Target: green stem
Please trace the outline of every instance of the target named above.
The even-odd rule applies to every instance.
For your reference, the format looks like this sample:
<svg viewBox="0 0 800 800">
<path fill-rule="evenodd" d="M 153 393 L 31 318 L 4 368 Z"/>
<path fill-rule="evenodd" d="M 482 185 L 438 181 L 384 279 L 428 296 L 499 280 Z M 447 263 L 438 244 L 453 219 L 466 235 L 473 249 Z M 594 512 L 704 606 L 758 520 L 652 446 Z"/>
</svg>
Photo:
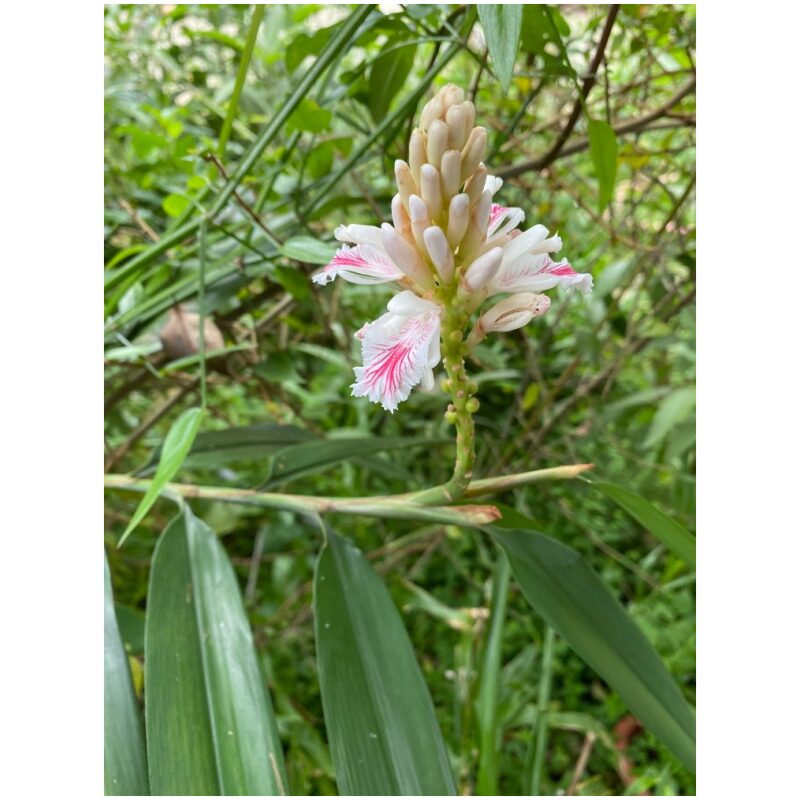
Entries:
<svg viewBox="0 0 800 800">
<path fill-rule="evenodd" d="M 523 787 L 523 794 L 539 796 L 546 748 L 548 729 L 548 710 L 552 677 L 552 664 L 555 634 L 553 629 L 547 626 L 545 630 L 545 636 L 542 657 L 542 669 L 540 679 L 537 702 L 537 713 L 534 742 L 535 749 L 529 787 Z"/>
</svg>

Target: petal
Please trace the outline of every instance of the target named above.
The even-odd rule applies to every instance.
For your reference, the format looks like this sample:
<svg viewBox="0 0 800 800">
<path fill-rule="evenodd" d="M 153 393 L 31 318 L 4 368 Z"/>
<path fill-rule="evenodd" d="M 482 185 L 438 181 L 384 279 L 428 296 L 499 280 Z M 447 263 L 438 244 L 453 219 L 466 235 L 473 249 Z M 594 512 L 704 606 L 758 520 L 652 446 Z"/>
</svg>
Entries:
<svg viewBox="0 0 800 800">
<path fill-rule="evenodd" d="M 351 386 L 353 396 L 360 397 L 367 396 L 372 402 L 380 402 L 385 409 L 393 412 L 397 407 L 398 403 L 408 398 L 411 389 L 423 380 L 429 383 L 431 345 L 433 339 L 439 340 L 440 319 L 438 310 L 407 318 L 395 317 L 403 322 L 398 331 L 394 325 L 370 325 L 364 333 L 362 341 L 362 358 L 364 366 L 354 368 L 356 382 Z"/>
<path fill-rule="evenodd" d="M 502 292 L 542 292 L 559 285 L 572 286 L 585 293 L 592 289 L 592 275 L 576 273 L 566 260 L 557 263 L 552 261 L 548 254 L 534 254 L 526 253 L 516 259 L 511 263 L 502 267 L 499 273 L 490 284 L 490 294 Z"/>
<path fill-rule="evenodd" d="M 499 236 L 506 234 L 515 229 L 524 221 L 525 215 L 522 209 L 514 207 L 505 207 L 495 203 L 492 204 L 487 231 L 487 236 L 491 237 L 496 235 Z"/>
<path fill-rule="evenodd" d="M 429 312 L 434 312 L 438 314 L 441 312 L 440 306 L 433 302 L 421 298 L 411 291 L 407 290 L 394 296 L 387 304 L 387 308 L 392 314 L 407 317 L 417 316 Z"/>
<path fill-rule="evenodd" d="M 335 229 L 334 234 L 335 238 L 340 242 L 356 244 L 367 244 L 382 250 L 380 227 L 375 226 L 371 226 L 359 224 L 352 224 L 350 225 L 340 225 Z"/>
<path fill-rule="evenodd" d="M 493 196 L 501 188 L 504 182 L 502 178 L 495 176 L 487 175 L 485 185 L 485 189 L 489 189 Z"/>
<path fill-rule="evenodd" d="M 339 249 L 331 262 L 320 272 L 314 275 L 312 281 L 323 285 L 339 277 L 356 284 L 380 284 L 401 279 L 405 276 L 395 265 L 384 252 L 370 245 L 361 244 L 353 248 L 345 246 Z"/>
</svg>

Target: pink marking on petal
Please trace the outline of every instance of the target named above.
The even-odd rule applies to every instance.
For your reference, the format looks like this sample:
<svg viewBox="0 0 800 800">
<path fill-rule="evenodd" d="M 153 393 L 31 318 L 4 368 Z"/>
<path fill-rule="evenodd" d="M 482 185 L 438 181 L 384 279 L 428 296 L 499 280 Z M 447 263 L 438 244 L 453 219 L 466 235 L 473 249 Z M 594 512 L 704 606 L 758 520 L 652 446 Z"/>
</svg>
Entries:
<svg viewBox="0 0 800 800">
<path fill-rule="evenodd" d="M 365 284 L 384 283 L 402 278 L 403 274 L 385 253 L 370 245 L 359 245 L 355 247 L 342 246 L 338 251 L 330 263 L 313 279 L 319 283 L 325 283 L 339 276 L 350 282 Z"/>
<path fill-rule="evenodd" d="M 540 270 L 540 274 L 545 272 L 557 276 L 564 276 L 579 275 L 566 260 L 556 263 L 548 258 L 544 267 Z"/>
</svg>

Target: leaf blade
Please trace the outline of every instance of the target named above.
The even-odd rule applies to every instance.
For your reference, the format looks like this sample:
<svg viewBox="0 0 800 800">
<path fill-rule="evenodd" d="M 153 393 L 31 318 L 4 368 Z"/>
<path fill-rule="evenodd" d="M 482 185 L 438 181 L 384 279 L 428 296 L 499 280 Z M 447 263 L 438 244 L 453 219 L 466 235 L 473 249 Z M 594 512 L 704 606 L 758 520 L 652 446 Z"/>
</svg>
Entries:
<svg viewBox="0 0 800 800">
<path fill-rule="evenodd" d="M 502 88 L 507 89 L 510 83 L 517 52 L 519 48 L 522 23 L 522 4 L 478 4 L 478 13 L 480 21 L 485 33 L 488 49 L 495 67 L 495 71 Z"/>
<path fill-rule="evenodd" d="M 598 211 L 602 212 L 608 205 L 612 197 L 616 179 L 618 150 L 616 136 L 612 127 L 606 121 L 590 119 L 588 123 L 588 135 L 590 147 L 590 154 L 599 182 Z"/>
<path fill-rule="evenodd" d="M 283 772 L 283 759 L 269 697 L 263 685 L 235 573 L 225 552 L 213 531 L 187 509 L 169 525 L 160 539 L 153 560 L 145 633 L 145 700 L 151 785 L 154 793 L 172 795 L 199 794 L 280 795 L 286 782 Z"/>
<path fill-rule="evenodd" d="M 684 527 L 636 493 L 612 483 L 591 481 L 590 485 L 594 486 L 611 499 L 684 561 L 693 570 L 696 566 L 696 546 L 695 537 Z"/>
<path fill-rule="evenodd" d="M 127 538 L 145 516 L 164 488 L 181 467 L 190 449 L 201 424 L 203 412 L 200 408 L 194 407 L 185 411 L 176 421 L 170 429 L 163 444 L 160 460 L 152 483 L 139 504 L 117 546 L 121 547 Z"/>
<path fill-rule="evenodd" d="M 455 795 L 455 786 L 430 696 L 402 621 L 386 588 L 360 551 L 329 530 L 314 573 L 314 612 L 320 682 L 325 720 L 340 793 L 344 795 L 370 794 L 383 795 Z M 382 680 L 384 675 L 391 675 L 391 681 Z"/>
<path fill-rule="evenodd" d="M 150 795 L 142 721 L 131 678 L 128 660 L 121 638 L 115 612 L 108 562 L 104 557 L 105 582 L 104 621 L 104 782 L 106 795 L 125 796 Z"/>
<path fill-rule="evenodd" d="M 690 769 L 694 771 L 695 755 L 694 715 L 668 671 L 647 639 L 579 553 L 555 540 L 530 528 L 530 521 L 510 509 L 504 509 L 504 522 L 485 528 L 508 555 L 513 572 L 524 596 L 553 629 L 559 632 L 582 659 L 615 689 L 634 714 Z"/>
</svg>

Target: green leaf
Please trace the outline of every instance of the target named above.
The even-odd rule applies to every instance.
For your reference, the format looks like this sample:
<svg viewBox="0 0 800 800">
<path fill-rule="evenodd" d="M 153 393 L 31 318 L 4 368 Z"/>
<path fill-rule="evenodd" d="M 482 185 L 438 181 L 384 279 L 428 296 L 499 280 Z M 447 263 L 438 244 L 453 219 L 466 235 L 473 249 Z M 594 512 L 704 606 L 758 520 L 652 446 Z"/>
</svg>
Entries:
<svg viewBox="0 0 800 800">
<path fill-rule="evenodd" d="M 190 201 L 186 196 L 178 194 L 168 194 L 161 203 L 164 210 L 169 216 L 174 218 L 179 216 L 190 206 Z"/>
<path fill-rule="evenodd" d="M 104 615 L 105 619 L 104 646 L 104 781 L 105 795 L 124 796 L 150 795 L 148 782 L 144 739 L 141 717 L 130 674 L 128 657 L 123 646 L 116 618 L 108 562 L 104 559 L 105 585 Z"/>
<path fill-rule="evenodd" d="M 368 106 L 373 120 L 377 122 L 382 121 L 389 110 L 392 101 L 405 84 L 413 65 L 417 47 L 415 43 L 407 46 L 398 47 L 375 59 L 371 66 L 367 82 L 368 86 Z M 386 51 L 401 44 L 410 34 L 402 33 L 387 40 L 385 47 Z"/>
<path fill-rule="evenodd" d="M 590 481 L 591 485 L 599 489 L 613 500 L 693 569 L 696 567 L 696 543 L 693 535 L 677 522 L 659 510 L 639 495 L 623 487 L 611 483 Z"/>
<path fill-rule="evenodd" d="M 524 596 L 535 609 L 608 684 L 613 687 L 641 723 L 665 744 L 688 769 L 695 769 L 695 722 L 693 714 L 673 679 L 648 640 L 578 552 L 543 534 L 531 529 L 532 522 L 511 509 L 503 508 L 503 522 L 486 528 L 508 555 L 514 575 Z"/>
<path fill-rule="evenodd" d="M 252 425 L 231 427 L 223 430 L 203 432 L 197 435 L 184 462 L 185 467 L 215 467 L 234 462 L 267 458 L 289 445 L 318 439 L 315 433 L 295 426 L 270 423 L 258 423 Z M 148 461 L 135 475 L 145 477 L 154 469 L 160 458 L 161 448 L 157 448 Z"/>
<path fill-rule="evenodd" d="M 275 455 L 270 476 L 264 487 L 270 487 L 293 480 L 303 475 L 319 471 L 328 467 L 347 460 L 393 449 L 403 449 L 416 446 L 430 446 L 443 440 L 400 438 L 366 437 L 351 438 L 306 442 L 288 447 Z"/>
<path fill-rule="evenodd" d="M 283 759 L 269 697 L 259 668 L 236 577 L 226 553 L 214 532 L 186 508 L 168 527 L 156 546 L 151 570 L 145 636 L 145 704 L 150 783 L 154 795 L 274 795 L 284 793 Z"/>
<path fill-rule="evenodd" d="M 402 621 L 385 586 L 361 552 L 328 529 L 325 544 L 319 556 L 314 579 L 314 609 L 317 657 L 325 722 L 340 795 L 454 795 L 455 789 L 447 754 L 427 688 Z"/>
<path fill-rule="evenodd" d="M 671 393 L 663 400 L 656 413 L 651 425 L 644 443 L 645 448 L 657 447 L 674 427 L 689 418 L 694 410 L 696 402 L 696 392 L 694 387 L 683 387 Z"/>
<path fill-rule="evenodd" d="M 294 130 L 303 132 L 320 133 L 328 129 L 332 120 L 332 113 L 330 110 L 321 108 L 317 103 L 309 98 L 304 98 L 300 103 L 298 107 L 288 119 L 286 125 L 288 130 Z"/>
<path fill-rule="evenodd" d="M 324 242 L 309 236 L 300 236 L 288 239 L 280 248 L 281 255 L 301 262 L 322 265 L 328 264 L 335 255 L 337 248 L 335 244 Z"/>
<path fill-rule="evenodd" d="M 617 169 L 617 146 L 616 135 L 612 127 L 606 121 L 589 119 L 588 130 L 591 157 L 599 183 L 598 211 L 602 212 L 608 205 L 613 194 Z"/>
<path fill-rule="evenodd" d="M 175 422 L 168 433 L 162 447 L 161 456 L 152 483 L 142 499 L 118 544 L 119 548 L 139 523 L 143 519 L 166 485 L 174 476 L 182 465 L 191 447 L 200 426 L 203 412 L 200 408 L 193 407 L 185 411 Z"/>
<path fill-rule="evenodd" d="M 494 65 L 496 74 L 503 90 L 507 89 L 510 83 L 519 46 L 522 21 L 522 4 L 478 4 L 478 13 L 486 38 L 488 49 Z"/>
</svg>

